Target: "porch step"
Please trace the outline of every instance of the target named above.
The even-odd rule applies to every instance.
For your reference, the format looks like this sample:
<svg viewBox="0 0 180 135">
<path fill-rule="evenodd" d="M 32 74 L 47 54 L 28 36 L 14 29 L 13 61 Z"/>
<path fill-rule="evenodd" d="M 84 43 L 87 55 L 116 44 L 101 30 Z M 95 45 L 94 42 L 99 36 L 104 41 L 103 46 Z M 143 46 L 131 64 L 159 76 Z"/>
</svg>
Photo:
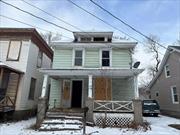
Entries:
<svg viewBox="0 0 180 135">
<path fill-rule="evenodd" d="M 83 124 L 83 114 L 77 112 L 67 111 L 63 112 L 59 111 L 51 111 L 53 110 L 46 112 L 46 116 L 39 129 L 39 131 L 62 131 L 62 134 L 66 133 L 64 132 L 69 132 L 71 134 L 82 134 Z"/>
</svg>

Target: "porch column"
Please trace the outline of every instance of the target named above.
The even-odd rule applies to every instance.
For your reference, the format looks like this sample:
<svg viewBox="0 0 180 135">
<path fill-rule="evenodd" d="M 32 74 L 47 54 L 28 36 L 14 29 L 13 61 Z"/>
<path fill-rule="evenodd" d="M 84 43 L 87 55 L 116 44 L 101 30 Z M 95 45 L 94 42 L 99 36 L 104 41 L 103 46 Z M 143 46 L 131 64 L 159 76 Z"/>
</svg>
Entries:
<svg viewBox="0 0 180 135">
<path fill-rule="evenodd" d="M 135 99 L 139 99 L 139 95 L 138 86 L 138 76 L 136 74 L 134 77 L 134 89 Z"/>
<path fill-rule="evenodd" d="M 48 75 L 44 75 L 43 86 L 42 87 L 41 98 L 45 97 L 46 95 L 47 85 L 48 79 Z"/>
<path fill-rule="evenodd" d="M 89 78 L 88 81 L 88 98 L 92 98 L 93 97 L 92 94 L 93 96 L 92 89 L 92 75 L 89 75 L 88 78 Z"/>
</svg>

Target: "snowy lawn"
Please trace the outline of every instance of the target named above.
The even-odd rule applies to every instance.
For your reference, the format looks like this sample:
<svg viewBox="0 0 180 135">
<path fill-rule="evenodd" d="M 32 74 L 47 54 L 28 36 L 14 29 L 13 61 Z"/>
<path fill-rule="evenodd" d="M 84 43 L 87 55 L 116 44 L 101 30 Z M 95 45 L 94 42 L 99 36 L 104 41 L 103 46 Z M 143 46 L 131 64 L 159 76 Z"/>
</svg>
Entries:
<svg viewBox="0 0 180 135">
<path fill-rule="evenodd" d="M 180 120 L 178 119 L 168 117 L 164 116 L 161 116 L 157 117 L 146 117 L 143 119 L 150 123 L 151 128 L 152 129 L 145 132 L 141 130 L 135 131 L 137 130 L 129 129 L 111 128 L 105 128 L 91 127 L 87 127 L 87 133 L 92 133 L 92 135 L 180 135 L 180 130 L 178 130 L 168 126 L 170 124 L 180 124 Z M 28 120 L 12 123 L 0 124 L 0 135 L 59 135 L 72 134 L 71 132 L 65 131 L 44 132 L 40 131 L 36 131 L 29 128 L 31 125 L 35 124 L 35 118 L 33 118 Z M 78 132 L 75 134 L 79 134 Z"/>
</svg>

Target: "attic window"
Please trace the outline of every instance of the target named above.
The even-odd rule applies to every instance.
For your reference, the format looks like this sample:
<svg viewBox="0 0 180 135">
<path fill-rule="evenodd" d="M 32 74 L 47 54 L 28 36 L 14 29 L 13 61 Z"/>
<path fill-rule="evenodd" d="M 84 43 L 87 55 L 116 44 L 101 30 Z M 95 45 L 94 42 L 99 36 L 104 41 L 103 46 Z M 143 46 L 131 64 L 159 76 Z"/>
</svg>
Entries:
<svg viewBox="0 0 180 135">
<path fill-rule="evenodd" d="M 81 37 L 81 42 L 90 42 L 91 40 L 91 38 L 89 37 Z"/>
<path fill-rule="evenodd" d="M 103 41 L 104 43 L 105 39 L 104 37 L 94 37 L 94 41 L 97 42 L 102 42 Z"/>
</svg>

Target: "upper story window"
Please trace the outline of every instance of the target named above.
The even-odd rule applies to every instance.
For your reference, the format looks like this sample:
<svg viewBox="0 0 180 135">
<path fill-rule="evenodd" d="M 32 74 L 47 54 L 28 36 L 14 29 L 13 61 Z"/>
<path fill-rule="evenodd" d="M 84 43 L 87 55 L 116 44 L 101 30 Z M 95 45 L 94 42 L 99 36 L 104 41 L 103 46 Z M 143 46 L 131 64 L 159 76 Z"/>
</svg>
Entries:
<svg viewBox="0 0 180 135">
<path fill-rule="evenodd" d="M 74 62 L 74 66 L 82 66 L 83 62 L 83 50 L 75 50 Z"/>
<path fill-rule="evenodd" d="M 8 49 L 7 60 L 10 61 L 18 61 L 20 56 L 20 54 L 22 43 L 21 41 L 10 41 L 9 48 Z"/>
<path fill-rule="evenodd" d="M 103 37 L 94 37 L 94 42 L 104 42 L 105 40 L 105 38 Z"/>
<path fill-rule="evenodd" d="M 172 86 L 171 88 L 172 100 L 174 104 L 179 103 L 179 99 L 177 90 L 176 86 Z"/>
<path fill-rule="evenodd" d="M 156 97 L 159 97 L 159 91 L 156 91 L 155 93 Z"/>
<path fill-rule="evenodd" d="M 43 53 L 43 52 L 39 50 L 37 60 L 37 66 L 39 69 L 42 65 Z"/>
<path fill-rule="evenodd" d="M 165 74 L 166 78 L 169 77 L 170 77 L 170 70 L 169 65 L 166 65 L 165 68 Z"/>
<path fill-rule="evenodd" d="M 108 50 L 103 50 L 102 53 L 102 66 L 105 67 L 109 67 L 110 65 L 110 51 Z"/>
</svg>

